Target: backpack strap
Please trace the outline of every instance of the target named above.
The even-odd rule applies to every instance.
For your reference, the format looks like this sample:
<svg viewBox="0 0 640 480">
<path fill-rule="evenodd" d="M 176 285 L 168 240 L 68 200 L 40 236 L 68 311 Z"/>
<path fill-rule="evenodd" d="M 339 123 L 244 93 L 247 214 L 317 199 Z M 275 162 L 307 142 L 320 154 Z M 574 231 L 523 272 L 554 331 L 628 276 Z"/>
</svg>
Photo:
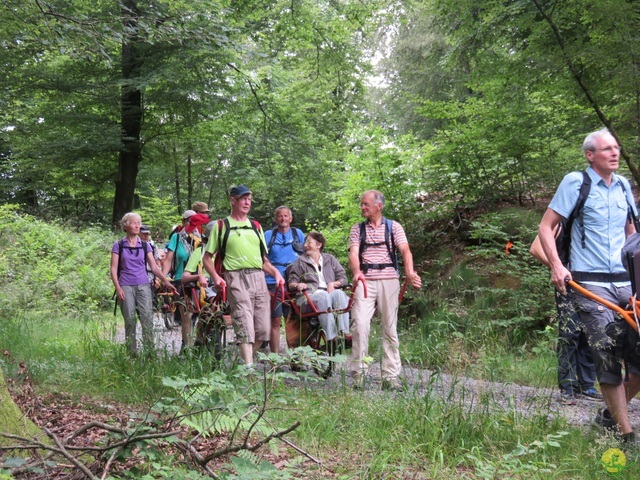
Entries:
<svg viewBox="0 0 640 480">
<path fill-rule="evenodd" d="M 575 220 L 578 219 L 582 231 L 581 238 L 581 242 L 582 248 L 586 248 L 586 235 L 584 225 L 584 215 L 583 208 L 591 189 L 591 179 L 586 171 L 582 171 L 583 180 L 579 190 L 579 194 L 573 209 L 562 228 L 565 228 L 569 239 L 571 234 L 572 226 Z"/>
<path fill-rule="evenodd" d="M 218 226 L 218 247 L 216 255 L 219 259 L 217 262 L 220 267 L 220 272 L 221 272 L 226 249 L 226 247 L 229 236 L 231 230 L 244 229 L 252 228 L 258 238 L 260 246 L 261 258 L 262 260 L 267 254 L 267 250 L 265 245 L 260 236 L 261 225 L 256 220 L 250 219 L 250 226 L 241 226 L 231 227 L 227 216 L 223 219 L 217 220 Z"/>
<path fill-rule="evenodd" d="M 627 219 L 628 223 L 633 223 L 636 230 L 636 232 L 640 232 L 640 221 L 637 216 L 634 212 L 631 204 L 629 201 L 627 194 L 627 190 L 624 184 L 623 180 L 620 180 L 620 184 L 621 184 L 628 207 Z"/>
<path fill-rule="evenodd" d="M 396 250 L 395 239 L 393 233 L 393 221 L 382 217 L 382 222 L 385 226 L 385 242 L 367 243 L 366 240 L 366 225 L 368 221 L 364 221 L 360 223 L 360 236 L 359 261 L 361 270 L 366 274 L 369 269 L 383 269 L 388 267 L 392 267 L 398 271 L 398 264 Z M 363 262 L 363 253 L 365 249 L 371 246 L 378 246 L 383 244 L 387 245 L 386 246 L 392 263 L 380 264 L 368 264 Z"/>
<path fill-rule="evenodd" d="M 253 229 L 259 241 L 261 254 L 261 258 L 264 262 L 264 259 L 267 255 L 267 250 L 266 246 L 262 240 L 260 236 L 261 225 L 258 221 L 251 219 L 250 218 L 250 222 Z"/>
<path fill-rule="evenodd" d="M 274 227 L 271 231 L 271 235 L 267 248 L 270 251 L 275 242 L 278 230 L 277 227 Z"/>
</svg>

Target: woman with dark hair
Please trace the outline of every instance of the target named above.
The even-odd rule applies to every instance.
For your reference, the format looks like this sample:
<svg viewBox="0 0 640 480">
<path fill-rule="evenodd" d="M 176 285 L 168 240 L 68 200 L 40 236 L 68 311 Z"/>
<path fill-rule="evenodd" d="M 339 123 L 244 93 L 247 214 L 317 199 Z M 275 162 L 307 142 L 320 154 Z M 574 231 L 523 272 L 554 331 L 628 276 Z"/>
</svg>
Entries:
<svg viewBox="0 0 640 480">
<path fill-rule="evenodd" d="M 124 215 L 120 223 L 126 234 L 124 238 L 115 242 L 112 248 L 110 270 L 111 278 L 116 290 L 116 295 L 125 323 L 125 340 L 130 353 L 135 356 L 137 351 L 136 328 L 136 313 L 139 317 L 142 329 L 142 337 L 145 350 L 153 350 L 153 324 L 152 293 L 147 274 L 147 264 L 155 276 L 159 278 L 172 291 L 176 291 L 169 281 L 158 267 L 154 258 L 151 245 L 147 242 L 143 242 L 139 237 L 141 225 L 141 217 L 137 213 L 129 212 Z"/>
<path fill-rule="evenodd" d="M 317 310 L 326 312 L 331 309 L 340 310 L 345 309 L 348 305 L 348 298 L 344 291 L 338 288 L 348 283 L 345 270 L 334 256 L 323 252 L 326 241 L 323 235 L 317 232 L 309 232 L 306 237 L 304 245 L 305 254 L 300 256 L 291 266 L 288 275 L 288 286 L 290 290 L 310 290 L 309 296 L 316 306 Z M 345 312 L 337 315 L 338 319 L 337 326 L 333 313 L 329 312 L 318 315 L 321 327 L 327 333 L 327 340 L 332 340 L 341 332 L 348 334 L 349 330 L 349 314 Z M 305 304 L 306 297 L 300 294 L 296 300 L 299 305 Z"/>
</svg>

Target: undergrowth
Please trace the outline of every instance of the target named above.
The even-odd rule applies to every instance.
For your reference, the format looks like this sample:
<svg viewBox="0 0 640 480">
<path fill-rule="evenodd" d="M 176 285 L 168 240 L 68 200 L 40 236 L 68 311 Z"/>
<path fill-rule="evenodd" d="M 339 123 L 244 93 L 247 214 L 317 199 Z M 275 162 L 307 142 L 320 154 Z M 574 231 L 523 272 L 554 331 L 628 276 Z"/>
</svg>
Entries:
<svg viewBox="0 0 640 480">
<path fill-rule="evenodd" d="M 473 409 L 455 390 L 439 392 L 431 382 L 397 395 L 354 392 L 342 381 L 330 388 L 284 377 L 272 383 L 280 407 L 271 412 L 271 420 L 281 425 L 302 422 L 289 436 L 323 464 L 293 463 L 278 470 L 267 466 L 259 454 L 238 452 L 228 465 L 227 478 L 273 478 L 443 478 L 592 478 L 603 475 L 599 459 L 609 442 L 548 416 L 550 398 L 544 395 L 525 417 L 513 408 L 498 410 L 489 394 L 473 400 Z M 5 279 L 5 298 L 0 308 L 0 348 L 7 351 L 0 363 L 8 377 L 18 378 L 22 362 L 39 391 L 60 392 L 112 399 L 144 410 L 161 401 L 168 405 L 184 405 L 184 395 L 175 395 L 175 387 L 197 381 L 206 394 L 200 400 L 212 399 L 222 384 L 230 393 L 244 384 L 231 370 L 220 371 L 216 379 L 210 378 L 211 360 L 205 356 L 175 357 L 167 354 L 130 359 L 123 346 L 111 341 L 116 330 L 122 328 L 120 317 L 113 317 L 108 262 L 113 234 L 92 228 L 75 233 L 62 225 L 46 224 L 33 218 L 14 214 L 10 206 L 0 207 L 0 273 Z M 532 224 L 519 222 L 516 214 L 480 216 L 471 232 L 471 244 L 464 253 L 443 250 L 441 257 L 432 259 L 424 276 L 425 292 L 410 292 L 401 310 L 399 326 L 402 360 L 440 372 L 491 380 L 521 383 L 542 388 L 553 386 L 555 379 L 555 334 L 553 303 L 547 272 L 526 254 L 534 232 Z M 179 474 L 173 458 L 158 452 L 147 464 L 143 478 L 201 478 L 194 473 Z M 243 408 L 258 409 L 264 396 L 259 392 Z M 377 332 L 372 332 L 371 356 L 378 356 Z M 508 239 L 516 245 L 507 256 L 504 250 Z M 261 424 L 259 434 L 269 431 Z M 200 428 L 195 420 L 189 426 Z"/>
</svg>

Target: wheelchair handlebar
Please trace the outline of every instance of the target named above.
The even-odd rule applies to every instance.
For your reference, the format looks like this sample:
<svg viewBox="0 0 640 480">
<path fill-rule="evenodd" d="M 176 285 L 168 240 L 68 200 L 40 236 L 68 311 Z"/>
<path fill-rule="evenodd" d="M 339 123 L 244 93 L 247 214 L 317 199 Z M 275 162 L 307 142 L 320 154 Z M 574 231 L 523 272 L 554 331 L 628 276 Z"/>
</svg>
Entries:
<svg viewBox="0 0 640 480">
<path fill-rule="evenodd" d="M 276 288 L 272 296 L 271 297 L 271 311 L 273 311 L 276 307 L 278 295 L 279 292 L 283 303 L 285 300 L 285 292 L 284 283 L 280 283 L 282 284 L 276 284 Z"/>
<path fill-rule="evenodd" d="M 222 285 L 221 290 L 221 295 L 222 303 L 226 303 L 227 299 L 226 289 L 226 285 Z"/>
<path fill-rule="evenodd" d="M 364 298 L 367 298 L 368 296 L 366 281 L 363 279 L 359 279 L 354 282 L 352 288 L 352 297 L 355 293 L 355 291 L 357 287 L 357 283 L 360 282 L 362 283 L 363 287 Z"/>
<path fill-rule="evenodd" d="M 638 333 L 638 327 L 632 315 L 640 315 L 640 309 L 639 302 L 632 298 L 630 300 L 630 304 L 632 304 L 635 311 L 631 310 L 631 311 L 626 310 L 611 302 L 600 297 L 584 288 L 574 281 L 566 279 L 566 284 L 580 294 L 588 298 L 597 302 L 622 316 L 625 321 Z"/>
</svg>

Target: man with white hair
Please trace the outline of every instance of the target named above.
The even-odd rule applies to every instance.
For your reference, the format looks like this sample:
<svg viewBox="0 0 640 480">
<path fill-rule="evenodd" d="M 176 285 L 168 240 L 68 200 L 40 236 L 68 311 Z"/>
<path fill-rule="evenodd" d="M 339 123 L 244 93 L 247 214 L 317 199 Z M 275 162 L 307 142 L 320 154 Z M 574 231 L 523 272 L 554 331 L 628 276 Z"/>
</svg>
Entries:
<svg viewBox="0 0 640 480">
<path fill-rule="evenodd" d="M 626 306 L 631 296 L 630 278 L 622 263 L 621 252 L 627 236 L 636 231 L 632 220 L 637 213 L 629 182 L 615 173 L 619 169 L 620 148 L 616 139 L 606 128 L 588 134 L 583 143 L 583 151 L 589 165 L 585 171 L 591 180 L 590 190 L 582 209 L 580 221 L 573 222 L 571 229 L 571 244 L 569 258 L 570 270 L 563 264 L 557 252 L 554 231 L 563 219 L 569 218 L 578 198 L 583 179 L 583 172 L 572 172 L 564 177 L 540 223 L 538 233 L 542 247 L 551 269 L 551 280 L 559 292 L 565 293 L 567 279 L 579 282 L 581 286 L 600 297 L 622 307 Z M 618 426 L 624 443 L 635 443 L 636 439 L 629 421 L 627 404 L 640 390 L 640 366 L 635 361 L 628 365 L 629 382 L 623 382 L 621 358 L 610 328 L 616 326 L 613 311 L 582 295 L 574 294 L 574 303 L 592 351 L 596 366 L 596 373 L 607 408 L 600 411 L 593 422 L 600 427 L 611 428 Z"/>
</svg>

